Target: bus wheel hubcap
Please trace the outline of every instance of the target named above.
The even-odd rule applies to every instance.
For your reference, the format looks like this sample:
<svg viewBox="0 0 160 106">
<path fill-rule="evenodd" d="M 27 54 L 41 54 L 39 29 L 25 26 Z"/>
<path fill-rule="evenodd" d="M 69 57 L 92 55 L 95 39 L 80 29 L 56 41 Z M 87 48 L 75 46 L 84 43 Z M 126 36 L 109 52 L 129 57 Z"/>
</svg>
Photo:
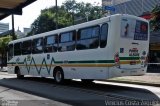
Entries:
<svg viewBox="0 0 160 106">
<path fill-rule="evenodd" d="M 62 72 L 58 71 L 56 73 L 56 81 L 59 82 L 61 81 L 62 77 L 61 73 Z"/>
</svg>

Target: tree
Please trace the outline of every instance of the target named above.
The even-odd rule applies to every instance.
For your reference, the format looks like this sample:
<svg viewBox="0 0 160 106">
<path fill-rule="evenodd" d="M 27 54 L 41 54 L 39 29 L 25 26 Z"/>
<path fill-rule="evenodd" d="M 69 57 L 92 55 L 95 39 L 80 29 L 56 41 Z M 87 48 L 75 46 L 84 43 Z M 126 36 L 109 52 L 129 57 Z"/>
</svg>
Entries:
<svg viewBox="0 0 160 106">
<path fill-rule="evenodd" d="M 160 5 L 158 5 L 152 10 L 151 15 L 152 13 L 152 18 L 150 22 L 151 26 L 151 30 L 154 31 L 160 31 Z"/>
<path fill-rule="evenodd" d="M 45 32 L 53 30 L 57 29 L 56 28 L 56 7 L 54 6 L 55 7 L 51 7 L 47 9 L 42 10 L 40 16 L 33 22 L 31 26 L 32 28 L 31 32 L 27 34 L 29 35 L 26 36 L 29 36 Z M 59 7 L 58 8 L 58 28 L 61 28 L 71 25 L 71 21 L 72 21 L 70 16 L 64 8 L 63 6 Z"/>
<path fill-rule="evenodd" d="M 102 16 L 102 7 L 100 6 L 93 6 L 92 4 L 88 3 L 86 3 L 82 2 L 78 3 L 74 0 L 68 0 L 63 3 L 63 4 L 68 13 L 70 13 L 70 14 L 75 16 L 73 17 L 82 17 L 86 19 L 86 21 L 88 17 L 88 21 L 89 21 L 103 17 Z"/>
<path fill-rule="evenodd" d="M 48 31 L 52 30 L 50 29 L 55 29 L 56 24 L 54 20 L 53 21 L 54 17 L 54 13 L 53 15 L 50 11 L 42 11 L 40 16 L 32 23 L 32 30 L 30 34 L 35 34 L 42 33 Z"/>
<path fill-rule="evenodd" d="M 6 62 L 6 60 L 7 56 L 6 58 L 7 51 L 7 47 L 8 43 L 12 40 L 12 37 L 10 36 L 6 36 L 8 37 L 4 37 L 0 38 L 0 47 L 1 61 L 1 67 L 2 69 L 5 62 Z"/>
<path fill-rule="evenodd" d="M 98 6 L 93 6 L 92 4 L 88 3 L 85 4 L 84 2 L 78 3 L 74 0 L 68 0 L 64 2 L 62 6 L 58 6 L 58 28 L 61 28 L 69 26 L 75 23 L 73 22 L 76 20 L 75 17 L 77 18 L 82 17 L 84 19 L 88 18 L 89 21 L 92 20 L 102 17 L 102 12 L 101 12 L 102 7 Z M 45 32 L 53 30 L 57 29 L 56 28 L 56 7 L 55 6 L 42 10 L 40 16 L 33 22 L 31 26 L 32 26 L 32 31 L 27 35 L 29 36 Z M 87 17 L 86 15 L 86 11 L 87 12 L 89 13 Z"/>
</svg>

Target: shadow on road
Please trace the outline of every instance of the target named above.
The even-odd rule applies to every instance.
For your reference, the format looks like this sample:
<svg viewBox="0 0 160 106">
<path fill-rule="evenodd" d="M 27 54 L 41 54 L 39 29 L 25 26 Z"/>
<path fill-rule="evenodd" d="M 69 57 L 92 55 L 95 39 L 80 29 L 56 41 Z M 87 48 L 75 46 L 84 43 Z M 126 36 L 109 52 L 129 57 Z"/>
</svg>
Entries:
<svg viewBox="0 0 160 106">
<path fill-rule="evenodd" d="M 78 106 L 86 105 L 87 106 L 105 106 L 105 98 L 107 95 L 111 95 L 115 97 L 120 97 L 125 99 L 127 98 L 139 100 L 145 100 L 160 101 L 159 97 L 152 92 L 148 90 L 144 89 L 135 88 L 127 87 L 116 85 L 103 84 L 91 83 L 86 84 L 79 81 L 68 81 L 63 84 L 59 85 L 55 83 L 53 79 L 42 78 L 38 77 L 26 77 L 23 79 L 9 78 L 1 79 L 0 81 L 0 85 L 3 86 L 17 90 L 28 93 L 54 100 L 65 103 L 66 104 Z"/>
</svg>

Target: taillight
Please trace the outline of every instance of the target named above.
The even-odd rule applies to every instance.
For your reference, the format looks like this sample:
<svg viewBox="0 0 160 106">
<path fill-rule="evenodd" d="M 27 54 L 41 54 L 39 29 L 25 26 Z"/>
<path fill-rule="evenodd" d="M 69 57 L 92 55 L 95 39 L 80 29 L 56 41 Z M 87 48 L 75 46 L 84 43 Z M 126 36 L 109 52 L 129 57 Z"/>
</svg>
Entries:
<svg viewBox="0 0 160 106">
<path fill-rule="evenodd" d="M 115 63 L 115 67 L 116 66 L 120 68 L 120 60 L 119 55 L 120 54 L 116 53 L 114 59 Z"/>
</svg>

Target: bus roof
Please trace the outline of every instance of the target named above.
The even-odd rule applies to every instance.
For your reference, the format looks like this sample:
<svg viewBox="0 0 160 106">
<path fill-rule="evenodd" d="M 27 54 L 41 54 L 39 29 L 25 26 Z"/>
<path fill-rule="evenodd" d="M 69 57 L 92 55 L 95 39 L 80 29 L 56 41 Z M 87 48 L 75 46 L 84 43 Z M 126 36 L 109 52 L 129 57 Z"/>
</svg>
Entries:
<svg viewBox="0 0 160 106">
<path fill-rule="evenodd" d="M 9 44 L 20 42 L 27 41 L 25 40 L 30 40 L 43 37 L 47 36 L 61 33 L 70 31 L 75 30 L 78 28 L 89 27 L 89 26 L 98 24 L 103 23 L 109 21 L 111 21 L 109 20 L 113 17 L 121 16 L 133 18 L 144 21 L 148 22 L 147 20 L 140 17 L 135 16 L 126 14 L 114 14 L 116 15 L 112 15 L 98 19 L 91 21 L 75 25 L 74 25 L 67 27 L 51 31 L 35 35 L 19 39 L 9 42 Z"/>
</svg>

